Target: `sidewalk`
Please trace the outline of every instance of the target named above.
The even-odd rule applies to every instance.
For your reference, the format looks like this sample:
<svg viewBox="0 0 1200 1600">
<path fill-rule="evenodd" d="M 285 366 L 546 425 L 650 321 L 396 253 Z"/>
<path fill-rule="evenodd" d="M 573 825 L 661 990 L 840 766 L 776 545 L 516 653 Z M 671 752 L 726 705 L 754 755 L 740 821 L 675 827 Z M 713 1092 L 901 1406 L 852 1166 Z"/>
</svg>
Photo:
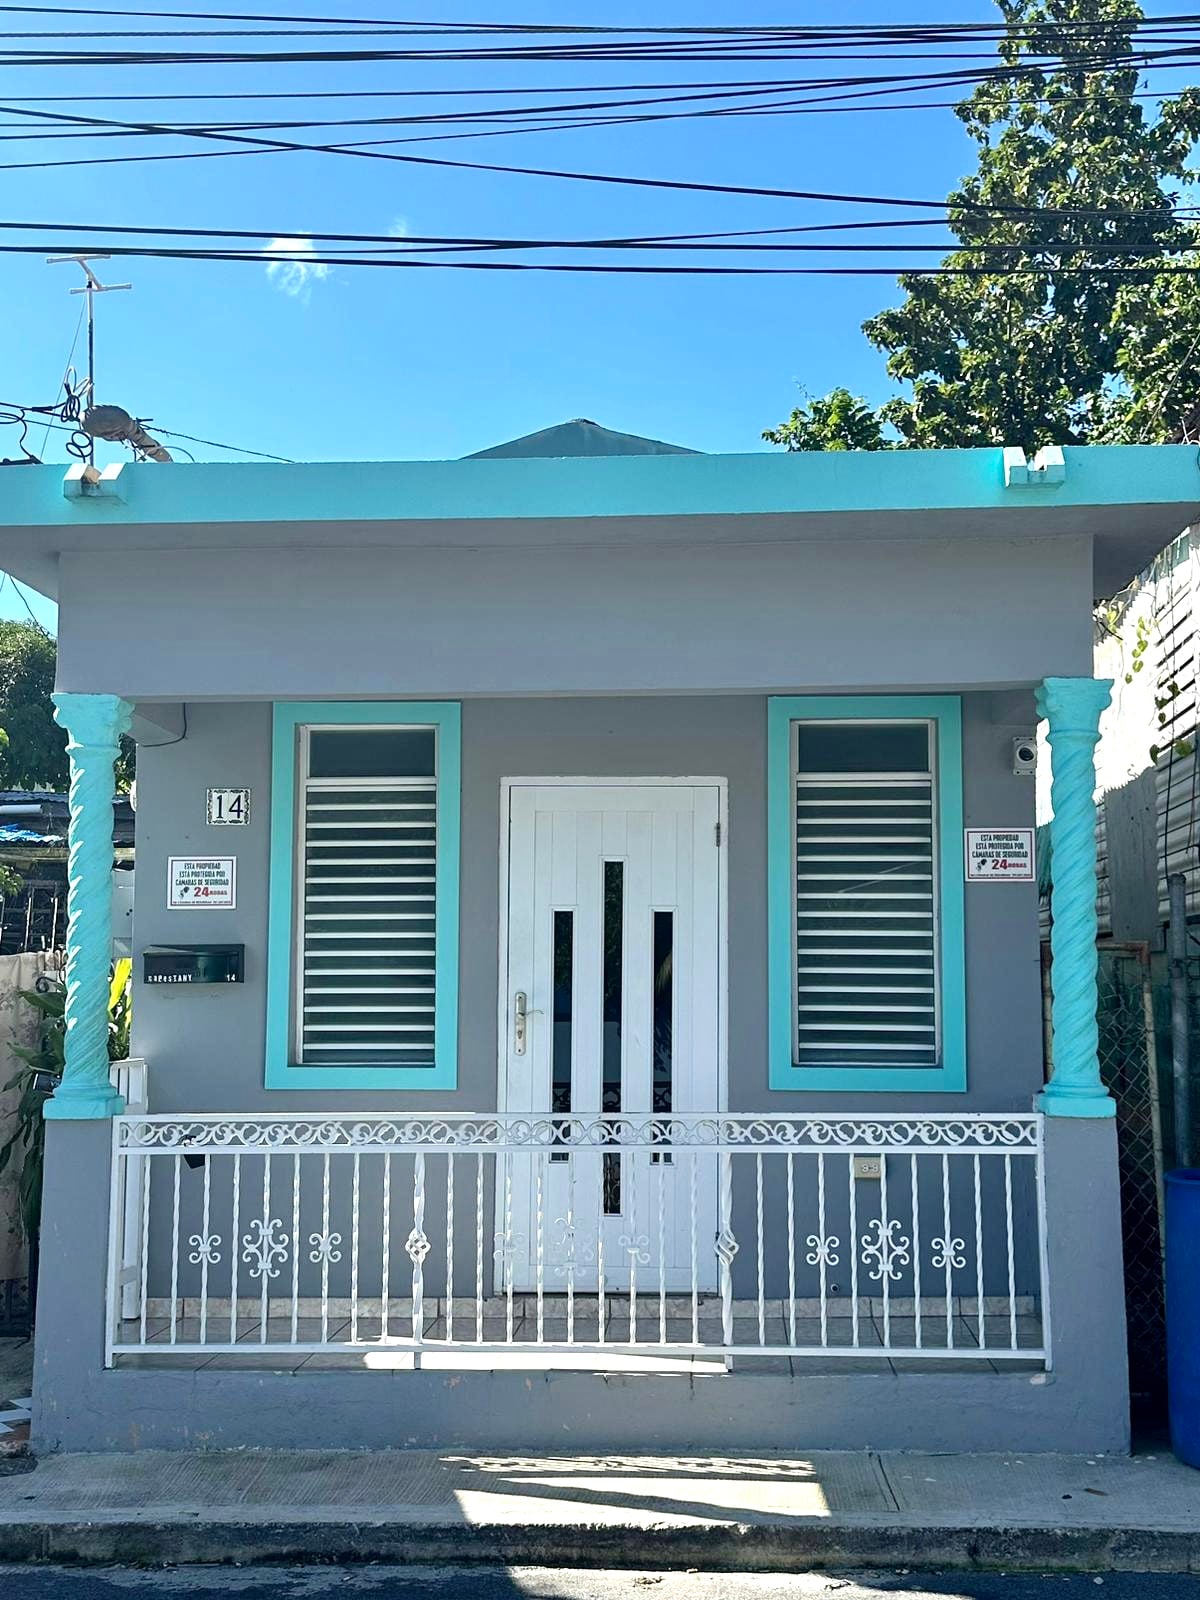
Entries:
<svg viewBox="0 0 1200 1600">
<path fill-rule="evenodd" d="M 1200 1475 L 1169 1457 L 953 1456 L 832 1452 L 714 1458 L 597 1455 L 483 1456 L 424 1451 L 376 1453 L 308 1451 L 77 1455 L 0 1461 L 0 1558 L 134 1563 L 370 1560 L 759 1570 L 900 1565 L 912 1569 L 1200 1571 Z"/>
</svg>

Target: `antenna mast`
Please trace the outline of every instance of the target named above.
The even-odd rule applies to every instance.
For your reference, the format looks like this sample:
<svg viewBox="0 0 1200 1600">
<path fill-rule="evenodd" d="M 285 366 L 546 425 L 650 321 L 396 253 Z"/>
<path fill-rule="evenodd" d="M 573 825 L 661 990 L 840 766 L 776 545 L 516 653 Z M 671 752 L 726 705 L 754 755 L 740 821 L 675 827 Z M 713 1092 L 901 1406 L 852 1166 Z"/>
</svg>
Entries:
<svg viewBox="0 0 1200 1600">
<path fill-rule="evenodd" d="M 88 367 L 86 389 L 88 405 L 95 406 L 95 346 L 94 297 L 98 293 L 132 289 L 132 285 L 128 283 L 106 285 L 100 282 L 88 263 L 92 261 L 105 261 L 111 259 L 110 254 L 93 253 L 58 256 L 46 258 L 46 264 L 59 264 L 71 261 L 80 267 L 85 277 L 85 283 L 70 290 L 73 295 L 86 294 L 87 334 L 87 353 Z M 89 437 L 89 465 L 94 466 L 95 443 L 93 438 Z"/>
</svg>

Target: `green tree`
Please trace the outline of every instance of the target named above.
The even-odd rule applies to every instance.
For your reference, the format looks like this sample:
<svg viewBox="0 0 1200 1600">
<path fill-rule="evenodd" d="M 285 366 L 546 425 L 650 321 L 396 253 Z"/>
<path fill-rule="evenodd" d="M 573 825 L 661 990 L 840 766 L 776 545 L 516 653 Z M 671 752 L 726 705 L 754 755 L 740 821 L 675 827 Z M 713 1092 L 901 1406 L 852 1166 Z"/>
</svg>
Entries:
<svg viewBox="0 0 1200 1600">
<path fill-rule="evenodd" d="M 1115 318 L 1124 331 L 1117 361 L 1118 385 L 1093 436 L 1096 442 L 1160 443 L 1200 441 L 1200 276 L 1158 273 L 1151 281 L 1123 287 L 1116 301 Z M 1180 259 L 1182 263 L 1200 269 L 1200 258 L 1194 253 Z"/>
<path fill-rule="evenodd" d="M 0 731 L 0 789 L 48 789 L 61 792 L 68 788 L 69 776 L 65 731 L 55 722 L 51 696 L 55 683 L 57 650 L 55 638 L 32 621 L 0 620 Z M 116 768 L 115 788 L 127 789 L 133 777 L 135 745 L 126 737 Z"/>
<path fill-rule="evenodd" d="M 762 438 L 793 451 L 854 450 L 878 450 L 892 447 L 891 441 L 885 438 L 882 420 L 863 398 L 854 396 L 846 388 L 836 388 L 823 398 L 808 398 L 807 403 L 793 410 L 789 418 L 777 428 L 765 430 Z"/>
<path fill-rule="evenodd" d="M 4 620 L 0 622 L 0 725 L 8 736 L 0 749 L 0 788 L 65 790 L 68 780 L 65 733 L 53 720 L 52 694 L 56 667 L 56 640 L 31 621 Z"/>
<path fill-rule="evenodd" d="M 902 275 L 905 301 L 864 324 L 867 339 L 887 356 L 887 372 L 907 390 L 880 408 L 874 423 L 895 429 L 902 444 L 916 447 L 1085 443 L 1092 439 L 1169 438 L 1200 397 L 1200 299 L 1195 280 L 1161 271 L 1168 260 L 1185 261 L 1195 235 L 1173 215 L 1200 123 L 1200 93 L 1188 90 L 1151 117 L 1134 97 L 1138 75 L 1128 58 L 1142 10 L 1135 0 L 996 0 L 1007 30 L 999 50 L 1001 68 L 956 109 L 977 150 L 978 168 L 948 198 L 948 222 L 959 246 L 943 260 L 946 276 Z M 806 448 L 829 448 L 810 427 Z"/>
</svg>

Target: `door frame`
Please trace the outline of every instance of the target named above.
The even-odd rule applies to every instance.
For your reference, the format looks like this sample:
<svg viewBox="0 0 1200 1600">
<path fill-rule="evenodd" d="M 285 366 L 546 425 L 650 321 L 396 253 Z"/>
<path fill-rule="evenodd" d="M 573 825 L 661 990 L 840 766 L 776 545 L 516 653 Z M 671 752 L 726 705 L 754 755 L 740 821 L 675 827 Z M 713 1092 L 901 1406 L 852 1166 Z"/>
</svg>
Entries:
<svg viewBox="0 0 1200 1600">
<path fill-rule="evenodd" d="M 718 819 L 721 832 L 718 853 L 717 907 L 718 911 L 717 948 L 718 983 L 717 1006 L 717 1105 L 712 1110 L 724 1113 L 728 1108 L 728 778 L 708 776 L 534 776 L 504 776 L 500 782 L 499 915 L 497 1019 L 497 1113 L 508 1112 L 508 1084 L 507 1063 L 509 986 L 508 982 L 509 887 L 512 791 L 517 788 L 535 787 L 682 788 L 715 788 L 718 792 Z"/>
</svg>

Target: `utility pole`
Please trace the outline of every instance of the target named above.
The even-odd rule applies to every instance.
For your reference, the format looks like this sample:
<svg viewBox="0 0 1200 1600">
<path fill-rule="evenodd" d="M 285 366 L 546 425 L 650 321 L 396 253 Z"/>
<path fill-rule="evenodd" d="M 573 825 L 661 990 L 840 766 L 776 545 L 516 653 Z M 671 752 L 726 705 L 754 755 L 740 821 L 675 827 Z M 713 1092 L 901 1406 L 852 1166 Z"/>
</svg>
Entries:
<svg viewBox="0 0 1200 1600">
<path fill-rule="evenodd" d="M 85 283 L 70 290 L 73 295 L 86 294 L 87 338 L 87 359 L 88 365 L 86 391 L 88 406 L 95 406 L 95 343 L 94 298 L 97 293 L 111 292 L 132 289 L 132 284 L 126 283 L 105 285 L 99 281 L 89 264 L 93 261 L 105 261 L 112 258 L 109 254 L 94 253 L 59 256 L 46 258 L 46 264 L 59 264 L 71 261 L 80 267 L 85 277 Z M 90 465 L 94 467 L 95 440 L 89 436 L 88 456 Z"/>
</svg>

